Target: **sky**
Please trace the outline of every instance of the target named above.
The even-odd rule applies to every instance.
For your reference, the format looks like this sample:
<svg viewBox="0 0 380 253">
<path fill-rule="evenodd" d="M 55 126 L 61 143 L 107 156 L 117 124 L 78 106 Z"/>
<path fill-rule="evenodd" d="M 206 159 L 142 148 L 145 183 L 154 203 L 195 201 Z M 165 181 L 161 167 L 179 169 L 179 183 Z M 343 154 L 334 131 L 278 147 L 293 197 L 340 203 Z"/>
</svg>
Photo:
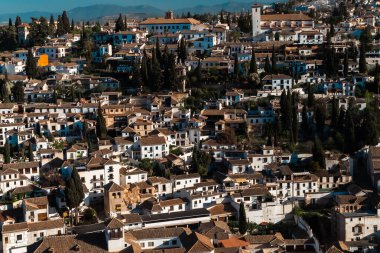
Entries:
<svg viewBox="0 0 380 253">
<path fill-rule="evenodd" d="M 0 14 L 11 13 L 19 13 L 33 11 L 55 12 L 59 12 L 63 10 L 69 10 L 76 7 L 85 6 L 96 4 L 115 4 L 125 6 L 147 4 L 162 9 L 175 9 L 180 8 L 193 7 L 197 5 L 210 5 L 223 3 L 229 0 L 0 0 L 1 2 Z M 253 0 L 236 0 L 242 2 L 250 2 Z"/>
</svg>

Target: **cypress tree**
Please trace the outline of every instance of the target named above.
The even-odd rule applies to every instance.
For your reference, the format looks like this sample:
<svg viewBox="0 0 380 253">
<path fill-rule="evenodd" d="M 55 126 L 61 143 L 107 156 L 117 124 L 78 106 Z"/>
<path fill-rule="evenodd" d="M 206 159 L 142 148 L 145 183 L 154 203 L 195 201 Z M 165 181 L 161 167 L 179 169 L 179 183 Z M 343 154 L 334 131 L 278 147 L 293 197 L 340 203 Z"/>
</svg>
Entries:
<svg viewBox="0 0 380 253">
<path fill-rule="evenodd" d="M 253 73 L 257 73 L 257 65 L 256 61 L 255 52 L 254 48 L 252 46 L 252 53 L 251 57 L 250 66 L 249 73 L 251 74 Z"/>
<path fill-rule="evenodd" d="M 298 141 L 298 127 L 299 129 L 298 114 L 297 105 L 295 97 L 296 97 L 295 93 L 293 93 L 292 98 L 292 123 L 291 121 L 293 136 L 294 143 L 297 143 Z"/>
<path fill-rule="evenodd" d="M 80 179 L 77 169 L 74 167 L 71 172 L 71 177 L 66 180 L 65 189 L 65 196 L 66 204 L 70 209 L 74 209 L 75 207 L 75 220 L 77 224 L 78 222 L 78 208 L 79 206 L 82 202 L 84 198 L 83 185 L 81 180 Z"/>
<path fill-rule="evenodd" d="M 156 49 L 155 55 L 157 60 L 160 64 L 161 66 L 162 60 L 162 55 L 159 42 L 159 39 L 156 39 L 156 45 L 155 49 Z"/>
<path fill-rule="evenodd" d="M 311 85 L 309 83 L 308 90 L 307 105 L 310 108 L 314 107 L 315 101 L 315 99 L 313 89 Z"/>
<path fill-rule="evenodd" d="M 272 51 L 272 55 L 271 62 L 272 60 L 271 64 L 272 68 L 270 69 L 272 69 L 271 73 L 276 74 L 277 74 L 277 68 L 276 57 L 274 45 L 273 44 Z"/>
<path fill-rule="evenodd" d="M 343 76 L 346 77 L 347 77 L 348 73 L 348 50 L 346 50 L 345 53 L 343 64 Z"/>
<path fill-rule="evenodd" d="M 104 118 L 100 103 L 99 102 L 98 111 L 97 109 L 96 127 L 96 132 L 99 139 L 105 139 L 107 136 L 107 130 L 105 118 Z"/>
<path fill-rule="evenodd" d="M 162 73 L 161 69 L 160 64 L 156 56 L 156 51 L 154 47 L 152 51 L 151 71 L 150 79 L 149 83 L 153 90 L 157 91 L 161 89 L 162 87 Z"/>
<path fill-rule="evenodd" d="M 304 134 L 307 134 L 309 129 L 308 119 L 306 106 L 307 105 L 303 106 L 302 111 L 302 119 L 301 128 Z"/>
<path fill-rule="evenodd" d="M 33 55 L 32 50 L 33 49 L 29 48 L 26 62 L 25 70 L 27 75 L 29 79 L 32 79 L 36 77 L 37 75 L 38 70 L 37 67 L 37 63 Z"/>
<path fill-rule="evenodd" d="M 4 162 L 5 164 L 9 164 L 11 162 L 11 158 L 10 145 L 8 139 L 7 139 L 4 146 Z"/>
<path fill-rule="evenodd" d="M 362 138 L 361 139 L 364 145 L 377 145 L 379 141 L 379 137 L 376 124 L 376 120 L 374 115 L 371 111 L 366 108 L 363 113 L 363 122 L 361 128 L 365 131 L 361 131 Z"/>
<path fill-rule="evenodd" d="M 240 72 L 240 68 L 239 63 L 238 56 L 236 53 L 234 60 L 234 75 L 236 80 L 239 80 Z"/>
<path fill-rule="evenodd" d="M 246 219 L 246 214 L 243 202 L 240 203 L 239 214 L 239 232 L 242 236 L 243 235 L 247 232 L 248 226 L 247 217 Z"/>
<path fill-rule="evenodd" d="M 201 86 L 203 80 L 202 73 L 202 67 L 200 59 L 199 58 L 197 68 L 195 70 L 196 81 L 198 86 Z"/>
<path fill-rule="evenodd" d="M 284 130 L 288 130 L 287 125 L 287 121 L 289 116 L 287 108 L 288 107 L 288 103 L 286 94 L 286 90 L 284 89 L 282 92 L 280 99 L 280 103 L 281 119 L 281 123 L 282 127 Z"/>
<path fill-rule="evenodd" d="M 346 113 L 343 106 L 340 108 L 339 115 L 337 123 L 337 130 L 342 133 L 344 132 L 345 115 Z"/>
<path fill-rule="evenodd" d="M 71 31 L 72 32 L 73 32 L 75 28 L 74 20 L 72 18 L 71 23 L 71 29 L 70 27 Z"/>
<path fill-rule="evenodd" d="M 124 23 L 123 19 L 121 13 L 115 23 L 115 32 L 123 31 L 125 30 Z"/>
<path fill-rule="evenodd" d="M 25 102 L 24 87 L 23 83 L 21 81 L 17 81 L 14 85 L 12 89 L 13 97 L 13 101 L 17 103 L 21 103 Z"/>
<path fill-rule="evenodd" d="M 142 81 L 145 86 L 149 86 L 149 82 L 148 69 L 147 57 L 145 52 L 144 51 L 144 55 L 142 59 L 141 68 L 140 67 Z"/>
<path fill-rule="evenodd" d="M 56 29 L 55 24 L 54 16 L 52 15 L 50 16 L 49 25 L 49 33 L 50 37 L 54 36 L 55 32 Z"/>
<path fill-rule="evenodd" d="M 15 28 L 16 28 L 22 24 L 22 21 L 20 16 L 16 16 L 15 23 Z"/>
<path fill-rule="evenodd" d="M 315 118 L 317 131 L 320 135 L 322 137 L 324 132 L 325 120 L 325 114 L 324 105 L 319 105 L 316 107 L 315 114 Z"/>
<path fill-rule="evenodd" d="M 266 74 L 270 74 L 272 73 L 272 69 L 268 55 L 265 60 L 264 69 L 264 70 Z"/>
<path fill-rule="evenodd" d="M 360 47 L 359 64 L 359 72 L 362 73 L 366 73 L 367 71 L 366 55 L 365 57 L 366 52 L 365 49 L 364 44 L 361 44 Z"/>
<path fill-rule="evenodd" d="M 355 151 L 356 147 L 355 127 L 354 120 L 353 122 L 352 112 L 349 110 L 347 110 L 345 118 L 344 135 L 345 152 L 351 153 Z"/>
<path fill-rule="evenodd" d="M 338 102 L 336 98 L 335 97 L 334 95 L 332 102 L 331 109 L 332 107 L 331 112 L 331 122 L 330 124 L 331 128 L 335 129 L 337 127 L 338 115 Z"/>
<path fill-rule="evenodd" d="M 33 147 L 32 142 L 29 142 L 28 151 L 28 157 L 30 162 L 33 161 L 34 161 Z"/>
<path fill-rule="evenodd" d="M 63 30 L 65 34 L 70 33 L 71 30 L 70 21 L 66 11 L 63 11 L 62 16 L 62 24 Z"/>
<path fill-rule="evenodd" d="M 315 137 L 314 142 L 314 144 L 312 150 L 313 157 L 313 161 L 318 163 L 320 169 L 325 169 L 326 166 L 325 161 L 325 154 L 322 145 L 320 141 L 317 137 Z"/>
<path fill-rule="evenodd" d="M 8 26 L 11 27 L 13 27 L 13 23 L 11 18 L 9 18 Z"/>
<path fill-rule="evenodd" d="M 61 36 L 65 34 L 65 32 L 63 24 L 63 20 L 61 15 L 59 15 L 57 19 L 57 27 L 56 32 L 57 36 Z"/>
<path fill-rule="evenodd" d="M 186 42 L 184 38 L 183 37 L 180 41 L 179 48 L 178 56 L 180 61 L 181 61 L 182 64 L 184 64 L 187 58 L 187 51 Z"/>
</svg>

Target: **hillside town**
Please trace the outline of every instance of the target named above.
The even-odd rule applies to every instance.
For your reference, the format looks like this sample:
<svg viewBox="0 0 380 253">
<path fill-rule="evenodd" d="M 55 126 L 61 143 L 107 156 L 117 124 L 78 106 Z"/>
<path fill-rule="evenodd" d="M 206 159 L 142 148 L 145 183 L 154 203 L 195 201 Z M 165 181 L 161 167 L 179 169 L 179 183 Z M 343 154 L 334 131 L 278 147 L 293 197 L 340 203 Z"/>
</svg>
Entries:
<svg viewBox="0 0 380 253">
<path fill-rule="evenodd" d="M 32 17 L 29 21 L 13 16 L 0 28 L 0 250 L 5 253 L 115 252 L 154 253 L 257 253 L 306 252 L 327 253 L 380 251 L 380 66 L 380 4 L 375 1 L 354 1 L 299 0 L 281 3 L 265 4 L 252 3 L 251 10 L 217 10 L 213 13 L 175 13 L 170 10 L 158 17 L 128 19 L 124 12 L 102 21 L 73 20 L 65 10 L 57 17 Z"/>
</svg>

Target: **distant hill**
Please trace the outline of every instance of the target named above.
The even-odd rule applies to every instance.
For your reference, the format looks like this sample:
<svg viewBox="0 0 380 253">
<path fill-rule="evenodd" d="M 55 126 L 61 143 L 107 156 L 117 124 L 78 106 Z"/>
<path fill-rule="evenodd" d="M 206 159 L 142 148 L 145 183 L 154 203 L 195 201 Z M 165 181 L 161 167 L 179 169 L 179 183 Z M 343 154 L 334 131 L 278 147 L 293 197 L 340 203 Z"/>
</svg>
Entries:
<svg viewBox="0 0 380 253">
<path fill-rule="evenodd" d="M 174 9 L 175 13 L 180 14 L 190 12 L 191 14 L 200 13 L 210 13 L 214 14 L 218 13 L 222 10 L 232 12 L 240 12 L 243 10 L 248 11 L 246 10 L 250 10 L 253 3 L 266 4 L 270 4 L 274 2 L 285 2 L 288 0 L 259 0 L 250 2 L 245 2 L 229 1 L 221 4 L 213 5 L 199 5 L 192 8 L 184 8 L 175 10 Z"/>
<path fill-rule="evenodd" d="M 91 6 L 74 8 L 68 12 L 70 18 L 72 18 L 77 21 L 84 20 L 91 20 L 100 19 L 106 16 L 113 16 L 119 14 L 119 13 L 128 14 L 129 17 L 137 17 L 160 16 L 164 16 L 164 11 L 154 7 L 147 5 L 128 6 L 124 6 L 105 4 L 99 5 L 93 5 Z"/>
<path fill-rule="evenodd" d="M 68 11 L 69 17 L 77 21 L 98 20 L 107 17 L 117 16 L 120 13 L 127 14 L 129 18 L 136 17 L 142 18 L 151 17 L 164 16 L 165 11 L 155 7 L 148 5 L 124 6 L 109 4 L 99 4 L 95 5 L 91 5 L 86 7 L 78 7 Z M 248 2 L 227 1 L 226 3 L 213 5 L 201 5 L 190 8 L 183 8 L 174 10 L 175 15 L 180 15 L 189 12 L 193 14 L 198 13 L 217 13 L 222 10 L 234 12 L 239 12 L 243 10 L 250 10 L 252 3 Z M 34 11 L 32 12 L 5 14 L 0 14 L 0 23 L 6 23 L 10 17 L 14 21 L 16 16 L 19 15 L 23 21 L 28 22 L 30 21 L 30 17 L 37 17 L 44 16 L 48 18 L 52 14 L 57 17 L 58 13 L 51 13 L 40 11 Z M 268 4 L 274 2 L 283 2 L 287 0 L 258 0 L 254 3 Z"/>
</svg>

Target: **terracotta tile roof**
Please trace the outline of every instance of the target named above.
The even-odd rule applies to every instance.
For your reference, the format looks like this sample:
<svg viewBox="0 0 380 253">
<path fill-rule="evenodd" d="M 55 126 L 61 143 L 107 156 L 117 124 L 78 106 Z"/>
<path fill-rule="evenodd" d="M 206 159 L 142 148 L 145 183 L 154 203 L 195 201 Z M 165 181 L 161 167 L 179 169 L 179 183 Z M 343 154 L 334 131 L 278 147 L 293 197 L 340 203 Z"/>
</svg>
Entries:
<svg viewBox="0 0 380 253">
<path fill-rule="evenodd" d="M 65 224 L 63 219 L 53 219 L 55 220 L 50 220 L 38 222 L 34 222 L 28 223 L 28 231 L 32 232 L 35 231 L 47 230 L 57 228 L 62 228 L 66 225 Z"/>
<path fill-rule="evenodd" d="M 24 199 L 24 202 L 27 210 L 37 210 L 41 209 L 40 206 L 44 206 L 43 209 L 47 207 L 48 205 L 48 201 L 47 196 L 41 196 L 43 197 L 38 197 L 26 199 Z"/>
<path fill-rule="evenodd" d="M 185 229 L 177 227 L 179 228 L 165 228 L 153 229 L 149 229 L 130 231 L 130 233 L 138 240 L 142 240 L 158 238 L 167 238 L 178 237 L 182 234 L 185 233 Z"/>
<path fill-rule="evenodd" d="M 211 244 L 211 239 L 204 235 L 200 234 L 196 232 L 192 232 L 190 235 L 186 234 L 182 234 L 180 237 L 181 242 L 184 247 L 187 251 L 188 252 L 195 252 L 193 253 L 200 252 L 206 252 L 213 251 L 214 247 L 212 243 Z"/>
<path fill-rule="evenodd" d="M 220 244 L 224 247 L 226 248 L 237 247 L 244 247 L 249 245 L 249 243 L 243 240 L 241 240 L 235 237 L 231 237 L 231 238 L 224 240 L 220 240 Z"/>
<path fill-rule="evenodd" d="M 268 80 L 283 79 L 291 79 L 291 77 L 287 75 L 282 74 L 278 74 L 276 75 L 267 75 L 261 80 L 265 80 L 263 81 Z"/>
<path fill-rule="evenodd" d="M 67 253 L 71 252 L 88 253 L 108 253 L 105 239 L 104 232 L 97 233 L 92 233 L 81 235 L 72 235 L 54 236 L 44 237 L 43 240 L 38 243 L 36 249 L 29 252 L 37 253 L 45 253 L 52 249 L 54 253 L 55 252 L 63 252 Z"/>
<path fill-rule="evenodd" d="M 124 226 L 124 223 L 118 219 L 114 218 L 111 219 L 105 222 L 105 224 L 106 228 L 110 229 L 114 229 L 121 228 Z"/>
<path fill-rule="evenodd" d="M 295 14 L 269 14 L 261 15 L 261 20 L 264 21 L 312 21 L 312 18 L 302 13 L 299 13 Z"/>
<path fill-rule="evenodd" d="M 140 215 L 135 213 L 130 213 L 132 214 L 127 214 L 122 216 L 123 218 L 124 223 L 128 224 L 129 223 L 141 223 L 142 221 Z"/>
<path fill-rule="evenodd" d="M 229 203 L 223 203 L 212 206 L 208 210 L 212 216 L 215 216 L 227 214 L 233 214 L 237 212 L 237 210 Z"/>
<path fill-rule="evenodd" d="M 30 168 L 39 167 L 39 162 L 35 161 L 33 162 L 20 162 L 8 164 L 3 164 L 3 169 L 9 169 L 7 168 L 15 169 L 19 169 Z"/>
<path fill-rule="evenodd" d="M 8 233 L 10 232 L 28 230 L 28 226 L 27 222 L 22 222 L 20 223 L 11 224 L 7 225 L 3 225 L 2 229 L 2 233 Z"/>
<path fill-rule="evenodd" d="M 109 183 L 105 185 L 104 184 L 104 189 L 108 191 L 109 192 L 115 192 L 124 191 L 124 188 L 117 184 L 113 182 L 111 182 Z"/>
<path fill-rule="evenodd" d="M 143 136 L 145 137 L 141 137 L 140 144 L 142 146 L 149 146 L 158 145 L 162 145 L 166 144 L 166 140 L 165 137 L 155 136 Z"/>
<path fill-rule="evenodd" d="M 192 18 L 178 18 L 174 19 L 156 18 L 148 18 L 140 23 L 140 25 L 160 24 L 189 24 L 196 25 L 201 23 L 199 21 Z"/>
</svg>

